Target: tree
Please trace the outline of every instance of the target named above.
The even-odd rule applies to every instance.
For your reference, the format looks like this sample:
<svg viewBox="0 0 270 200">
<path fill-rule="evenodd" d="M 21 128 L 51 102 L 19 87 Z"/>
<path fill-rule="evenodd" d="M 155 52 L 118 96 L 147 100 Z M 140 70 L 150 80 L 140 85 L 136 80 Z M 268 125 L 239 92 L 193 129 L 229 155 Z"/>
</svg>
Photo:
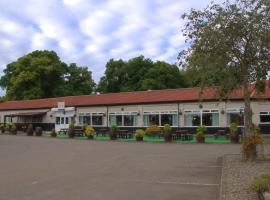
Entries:
<svg viewBox="0 0 270 200">
<path fill-rule="evenodd" d="M 182 87 L 186 87 L 187 85 L 184 76 L 177 66 L 176 65 L 172 65 L 162 61 L 157 61 L 152 68 L 150 68 L 144 76 L 143 80 L 140 81 L 140 85 L 139 87 L 141 90 L 156 89 L 177 88 Z"/>
<path fill-rule="evenodd" d="M 267 73 L 270 69 L 270 0 L 236 0 L 232 2 L 228 0 L 222 4 L 211 3 L 208 7 L 203 10 L 191 10 L 191 12 L 183 15 L 183 19 L 187 20 L 183 33 L 190 45 L 188 49 L 181 52 L 178 57 L 180 65 L 187 69 L 194 69 L 199 75 L 199 80 L 201 87 L 208 85 L 217 85 L 219 93 L 221 97 L 227 97 L 235 90 L 240 89 L 243 93 L 245 108 L 244 110 L 246 141 L 253 139 L 254 135 L 252 122 L 251 95 L 254 92 L 262 92 L 265 86 L 264 82 L 266 78 Z M 251 152 L 244 156 L 250 156 L 250 160 L 256 158 L 256 143 L 251 148 Z M 252 82 L 256 87 L 249 87 Z"/>
<path fill-rule="evenodd" d="M 4 89 L 6 89 L 6 95 L 7 99 L 12 100 L 32 99 L 53 97 L 80 94 L 88 94 L 92 91 L 89 87 L 93 87 L 93 81 L 91 77 L 91 72 L 89 72 L 84 68 L 79 68 L 75 65 L 68 66 L 68 65 L 61 61 L 57 54 L 53 51 L 43 50 L 45 51 L 35 51 L 19 58 L 18 60 L 7 65 L 6 69 L 4 69 L 4 74 L 0 80 L 0 86 Z M 90 86 L 85 87 L 89 84 Z"/>
<path fill-rule="evenodd" d="M 65 76 L 67 83 L 68 87 L 69 95 L 75 95 L 90 94 L 94 89 L 96 84 L 95 83 L 92 78 L 92 72 L 87 70 L 89 69 L 86 67 L 79 67 L 75 64 L 77 63 L 71 63 L 68 67 L 68 71 L 67 69 L 68 74 Z"/>
<path fill-rule="evenodd" d="M 184 75 L 179 69 L 176 65 L 172 65 L 165 62 L 158 61 L 154 62 L 150 59 L 141 56 L 132 58 L 127 61 L 119 60 L 115 60 L 111 59 L 106 65 L 105 75 L 100 80 L 97 90 L 101 92 L 112 92 L 135 91 L 153 89 L 163 89 L 172 88 L 183 87 L 187 86 Z"/>
</svg>

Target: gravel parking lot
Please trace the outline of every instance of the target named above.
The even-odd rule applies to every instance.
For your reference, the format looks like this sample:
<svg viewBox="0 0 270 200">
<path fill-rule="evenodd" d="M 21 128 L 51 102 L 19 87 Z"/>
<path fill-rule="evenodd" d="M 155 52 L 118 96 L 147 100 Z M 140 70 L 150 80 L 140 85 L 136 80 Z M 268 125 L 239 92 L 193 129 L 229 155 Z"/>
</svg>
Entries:
<svg viewBox="0 0 270 200">
<path fill-rule="evenodd" d="M 84 199 L 99 200 L 99 199 L 106 200 L 143 200 L 141 199 L 170 200 L 178 199 L 185 200 L 213 200 L 218 199 L 221 170 L 221 157 L 225 154 L 240 153 L 240 145 L 222 144 L 177 144 L 155 143 L 119 142 L 109 141 L 86 141 L 70 139 L 53 139 L 55 138 L 0 135 L 0 200 L 59 200 L 63 199 L 68 200 Z"/>
</svg>

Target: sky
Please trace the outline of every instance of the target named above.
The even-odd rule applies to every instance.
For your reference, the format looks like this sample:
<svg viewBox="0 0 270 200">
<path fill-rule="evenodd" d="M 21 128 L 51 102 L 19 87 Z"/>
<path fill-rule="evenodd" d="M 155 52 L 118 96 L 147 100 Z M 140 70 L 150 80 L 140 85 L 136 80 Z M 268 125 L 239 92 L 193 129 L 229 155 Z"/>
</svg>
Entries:
<svg viewBox="0 0 270 200">
<path fill-rule="evenodd" d="M 185 47 L 185 40 L 181 33 L 184 23 L 180 16 L 184 13 L 190 11 L 190 8 L 201 9 L 211 2 L 208 0 L 22 0 L 0 0 L 0 75 L 7 64 L 28 53 L 34 50 L 54 50 L 60 57 L 63 62 L 70 63 L 76 63 L 81 66 L 87 66 L 93 73 L 93 78 L 97 83 L 104 72 L 106 63 L 110 58 L 119 59 L 127 59 L 141 55 L 154 60 L 163 60 L 171 63 L 175 63 L 178 52 Z M 4 91 L 0 91 L 0 94 L 4 95 Z"/>
</svg>

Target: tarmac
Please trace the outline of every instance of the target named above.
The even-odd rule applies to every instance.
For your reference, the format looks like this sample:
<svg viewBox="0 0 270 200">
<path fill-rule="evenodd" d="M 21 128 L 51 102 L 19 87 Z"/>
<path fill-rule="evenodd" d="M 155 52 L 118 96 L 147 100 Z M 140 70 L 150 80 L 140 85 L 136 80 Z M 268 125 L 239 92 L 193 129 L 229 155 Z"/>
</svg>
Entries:
<svg viewBox="0 0 270 200">
<path fill-rule="evenodd" d="M 240 153 L 240 145 L 227 144 L 167 143 L 100 141 L 95 141 L 72 139 L 61 139 L 45 137 L 25 136 L 0 135 L 0 200 L 106 200 L 210 200 L 218 200 L 221 172 L 221 157 L 225 154 L 235 154 Z"/>
</svg>

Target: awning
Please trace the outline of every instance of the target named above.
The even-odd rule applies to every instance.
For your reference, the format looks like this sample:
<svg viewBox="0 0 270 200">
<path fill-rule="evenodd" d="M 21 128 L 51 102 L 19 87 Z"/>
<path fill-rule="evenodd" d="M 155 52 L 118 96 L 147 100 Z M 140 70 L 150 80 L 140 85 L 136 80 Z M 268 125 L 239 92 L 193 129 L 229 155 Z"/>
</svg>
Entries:
<svg viewBox="0 0 270 200">
<path fill-rule="evenodd" d="M 47 111 L 45 112 L 26 112 L 12 114 L 6 115 L 4 116 L 8 117 L 27 117 L 40 116 L 44 115 L 48 112 Z"/>
</svg>

